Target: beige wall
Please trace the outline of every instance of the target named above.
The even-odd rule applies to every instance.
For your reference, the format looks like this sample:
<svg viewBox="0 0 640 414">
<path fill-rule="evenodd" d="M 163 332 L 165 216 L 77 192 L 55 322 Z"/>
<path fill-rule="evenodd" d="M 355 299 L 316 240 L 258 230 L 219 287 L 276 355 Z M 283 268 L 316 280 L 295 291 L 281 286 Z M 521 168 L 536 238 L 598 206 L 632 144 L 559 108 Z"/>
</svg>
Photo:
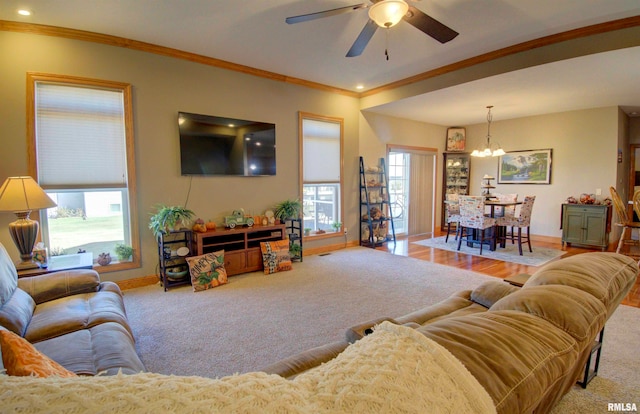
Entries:
<svg viewBox="0 0 640 414">
<path fill-rule="evenodd" d="M 121 48 L 66 39 L 7 32 L 0 32 L 0 101 L 2 150 L 0 154 L 0 177 L 27 174 L 26 133 L 26 73 L 30 71 L 69 75 L 126 82 L 133 85 L 137 179 L 139 215 L 143 268 L 131 271 L 105 274 L 104 279 L 118 280 L 154 274 L 157 261 L 157 250 L 151 233 L 147 228 L 149 214 L 155 204 L 181 205 L 185 203 L 191 178 L 180 176 L 177 122 L 177 111 L 183 111 L 276 123 L 277 137 L 277 175 L 273 177 L 193 177 L 188 205 L 199 217 L 217 219 L 240 207 L 257 215 L 285 199 L 298 197 L 298 111 L 344 118 L 345 144 L 345 174 L 345 209 L 355 211 L 356 198 L 349 196 L 357 190 L 357 163 L 351 162 L 358 157 L 358 99 L 242 74 L 185 61 Z M 15 219 L 11 213 L 0 213 L 0 241 L 14 258 L 19 254 L 8 234 L 7 224 Z M 344 243 L 344 237 L 325 240 L 323 244 Z M 354 215 L 345 220 L 346 226 L 356 228 Z"/>
<path fill-rule="evenodd" d="M 536 201 L 533 216 L 532 233 L 545 236 L 560 237 L 560 206 L 569 195 L 578 196 L 582 193 L 595 193 L 598 188 L 602 190 L 602 197 L 609 196 L 608 186 L 615 185 L 617 172 L 616 162 L 618 143 L 618 107 L 609 107 L 500 121 L 495 118 L 492 127 L 492 139 L 501 144 L 506 151 L 552 148 L 552 185 L 496 185 L 495 192 L 508 193 L 518 193 L 520 198 L 526 195 L 536 195 Z M 367 113 L 360 128 L 360 141 L 361 153 L 367 153 L 372 158 L 383 156 L 386 143 L 409 145 L 432 146 L 443 152 L 447 128 Z M 480 182 L 483 175 L 488 174 L 497 178 L 498 158 L 473 158 L 471 162 L 471 194 L 481 194 Z M 466 127 L 468 151 L 486 140 L 487 127 L 485 123 Z M 437 199 L 441 199 L 441 172 L 439 172 Z M 440 215 L 439 205 L 435 217 Z M 442 155 L 439 160 L 441 170 Z"/>
<path fill-rule="evenodd" d="M 503 193 L 518 193 L 520 197 L 527 195 L 535 195 L 536 199 L 532 219 L 532 230 L 533 234 L 561 237 L 560 225 L 561 205 L 568 196 L 578 196 L 582 193 L 596 193 L 597 188 L 601 190 L 603 198 L 609 195 L 608 187 L 616 183 L 616 165 L 618 130 L 618 107 L 602 108 L 553 114 L 492 123 L 492 138 L 501 143 L 505 151 L 551 148 L 553 152 L 551 185 L 497 185 L 495 191 Z M 497 176 L 498 160 L 494 158 L 473 160 L 471 192 L 480 192 L 481 177 L 486 173 Z M 474 145 L 486 136 L 486 125 L 479 125 L 468 128 L 468 134 L 476 138 Z"/>
</svg>

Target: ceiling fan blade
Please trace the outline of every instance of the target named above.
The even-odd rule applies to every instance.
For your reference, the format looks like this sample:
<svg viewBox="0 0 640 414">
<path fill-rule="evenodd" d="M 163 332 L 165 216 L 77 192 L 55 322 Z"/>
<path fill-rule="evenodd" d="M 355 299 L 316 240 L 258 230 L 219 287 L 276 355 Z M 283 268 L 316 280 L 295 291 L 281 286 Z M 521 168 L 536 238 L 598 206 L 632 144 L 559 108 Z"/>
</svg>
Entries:
<svg viewBox="0 0 640 414">
<path fill-rule="evenodd" d="M 413 6 L 409 6 L 409 11 L 404 18 L 404 20 L 423 32 L 442 43 L 445 43 L 455 38 L 459 33 L 450 28 L 429 16 Z"/>
<path fill-rule="evenodd" d="M 346 55 L 346 57 L 353 57 L 361 55 L 364 50 L 375 32 L 379 26 L 373 21 L 369 20 L 366 24 L 363 29 L 360 33 L 350 49 Z"/>
<path fill-rule="evenodd" d="M 368 7 L 368 5 L 364 3 L 334 9 L 318 12 L 291 17 L 287 17 L 285 21 L 289 24 L 293 24 L 317 19 L 336 15 L 346 13 Z"/>
</svg>

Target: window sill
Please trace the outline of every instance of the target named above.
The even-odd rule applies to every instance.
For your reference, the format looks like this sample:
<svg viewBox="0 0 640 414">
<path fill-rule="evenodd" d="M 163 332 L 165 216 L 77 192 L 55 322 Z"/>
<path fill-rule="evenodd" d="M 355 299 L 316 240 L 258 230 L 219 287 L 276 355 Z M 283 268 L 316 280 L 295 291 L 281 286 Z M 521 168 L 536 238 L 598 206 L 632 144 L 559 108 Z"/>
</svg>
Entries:
<svg viewBox="0 0 640 414">
<path fill-rule="evenodd" d="M 340 232 L 326 232 L 328 233 L 316 234 L 312 234 L 303 237 L 303 242 L 318 240 L 338 237 L 344 235 Z"/>
<path fill-rule="evenodd" d="M 94 270 L 101 274 L 104 273 L 136 269 L 141 267 L 140 260 L 135 260 L 133 261 L 117 262 L 113 262 L 105 266 L 94 264 L 93 269 Z"/>
</svg>

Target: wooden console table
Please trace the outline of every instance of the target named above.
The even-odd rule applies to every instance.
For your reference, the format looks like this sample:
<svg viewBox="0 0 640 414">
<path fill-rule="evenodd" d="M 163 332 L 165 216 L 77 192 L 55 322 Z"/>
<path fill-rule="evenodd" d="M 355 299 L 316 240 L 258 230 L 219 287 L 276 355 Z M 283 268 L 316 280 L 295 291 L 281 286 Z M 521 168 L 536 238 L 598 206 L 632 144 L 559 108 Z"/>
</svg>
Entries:
<svg viewBox="0 0 640 414">
<path fill-rule="evenodd" d="M 225 229 L 202 233 L 194 233 L 194 252 L 198 255 L 224 250 L 225 269 L 228 275 L 232 275 L 259 270 L 263 269 L 262 253 L 260 247 L 261 242 L 282 240 L 286 238 L 285 227 L 284 223 L 275 225 L 244 227 L 237 227 L 233 229 Z"/>
</svg>

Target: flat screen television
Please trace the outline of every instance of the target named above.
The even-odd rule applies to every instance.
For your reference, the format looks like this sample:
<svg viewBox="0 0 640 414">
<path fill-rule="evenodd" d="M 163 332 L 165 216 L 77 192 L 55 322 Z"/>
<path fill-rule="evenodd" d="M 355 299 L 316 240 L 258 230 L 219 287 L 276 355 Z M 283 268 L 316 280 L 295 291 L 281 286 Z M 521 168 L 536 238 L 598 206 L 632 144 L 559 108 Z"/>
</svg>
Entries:
<svg viewBox="0 0 640 414">
<path fill-rule="evenodd" d="M 275 124 L 182 112 L 178 113 L 178 121 L 180 144 L 181 175 L 238 176 L 271 176 L 276 175 L 276 157 Z"/>
</svg>

